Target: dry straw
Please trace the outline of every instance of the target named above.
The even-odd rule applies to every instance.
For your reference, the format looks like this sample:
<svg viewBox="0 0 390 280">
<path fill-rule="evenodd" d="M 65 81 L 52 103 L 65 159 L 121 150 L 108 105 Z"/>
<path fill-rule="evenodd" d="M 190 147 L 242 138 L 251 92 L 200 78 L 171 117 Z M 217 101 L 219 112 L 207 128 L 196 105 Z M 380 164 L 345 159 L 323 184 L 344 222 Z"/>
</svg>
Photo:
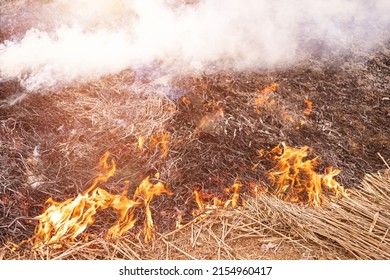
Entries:
<svg viewBox="0 0 390 280">
<path fill-rule="evenodd" d="M 60 249 L 55 249 L 45 246 L 35 250 L 28 249 L 12 250 L 12 246 L 8 244 L 0 250 L 0 259 L 193 259 L 320 259 L 390 259 L 390 175 L 387 171 L 382 173 L 366 175 L 360 189 L 350 191 L 350 195 L 318 208 L 307 208 L 284 202 L 272 196 L 262 195 L 248 199 L 245 208 L 226 211 L 215 210 L 201 219 L 191 221 L 180 228 L 164 234 L 157 234 L 156 240 L 148 244 L 126 238 L 115 240 L 105 240 L 98 238 L 88 242 L 76 243 Z"/>
</svg>

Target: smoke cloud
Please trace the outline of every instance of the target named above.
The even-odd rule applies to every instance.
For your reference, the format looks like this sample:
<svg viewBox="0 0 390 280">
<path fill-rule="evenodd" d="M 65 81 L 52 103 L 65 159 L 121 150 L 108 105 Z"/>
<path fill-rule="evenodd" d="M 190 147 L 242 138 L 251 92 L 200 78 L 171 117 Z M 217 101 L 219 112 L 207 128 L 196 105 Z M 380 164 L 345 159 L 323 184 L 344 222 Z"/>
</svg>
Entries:
<svg viewBox="0 0 390 280">
<path fill-rule="evenodd" d="M 65 1 L 61 0 L 44 1 L 32 1 L 27 5 L 21 5 L 17 12 L 11 13 L 12 7 L 3 9 L 1 23 L 4 29 L 11 28 L 21 30 L 0 44 L 0 80 L 4 80 L 18 78 L 27 91 L 33 91 L 57 85 L 64 85 L 77 81 L 85 81 L 128 68 L 135 69 L 156 63 L 165 71 L 172 74 L 195 71 L 204 71 L 210 68 L 217 70 L 232 68 L 239 70 L 255 70 L 293 64 L 298 60 L 304 58 L 307 51 L 304 46 L 309 42 L 319 42 L 331 49 L 336 48 L 346 51 L 354 45 L 365 46 L 368 50 L 385 39 L 385 32 L 390 26 L 390 2 L 386 0 L 249 0 L 244 1 L 230 0 L 221 1 L 217 0 L 145 0 L 141 1 L 121 0 L 112 1 L 94 0 Z M 20 23 L 15 22 L 15 15 Z"/>
</svg>

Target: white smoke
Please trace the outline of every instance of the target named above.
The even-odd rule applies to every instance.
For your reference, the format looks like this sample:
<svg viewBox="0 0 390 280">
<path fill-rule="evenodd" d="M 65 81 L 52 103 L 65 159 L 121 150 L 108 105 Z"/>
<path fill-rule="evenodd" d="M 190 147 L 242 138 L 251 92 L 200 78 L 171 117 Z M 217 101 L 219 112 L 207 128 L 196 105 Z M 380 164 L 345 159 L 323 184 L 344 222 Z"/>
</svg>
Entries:
<svg viewBox="0 0 390 280">
<path fill-rule="evenodd" d="M 201 0 L 197 1 L 171 0 L 144 0 L 140 1 L 122 0 L 111 1 L 99 0 L 88 0 L 70 1 L 60 0 L 44 1 L 40 0 L 28 5 L 19 10 L 18 16 L 24 24 L 28 24 L 26 31 L 0 44 L 0 80 L 19 78 L 26 89 L 31 91 L 60 84 L 68 84 L 75 81 L 84 81 L 120 71 L 124 69 L 141 67 L 157 61 L 167 71 L 176 72 L 205 70 L 211 63 L 215 69 L 235 68 L 239 70 L 248 69 L 252 70 L 290 64 L 302 56 L 301 44 L 310 40 L 319 40 L 329 46 L 347 49 L 357 43 L 364 42 L 369 48 L 385 39 L 383 34 L 390 25 L 390 1 L 386 0 L 255 0 L 240 1 L 236 0 Z M 7 19 L 7 9 L 3 9 L 3 16 Z M 12 21 L 3 20 L 4 26 Z"/>
</svg>

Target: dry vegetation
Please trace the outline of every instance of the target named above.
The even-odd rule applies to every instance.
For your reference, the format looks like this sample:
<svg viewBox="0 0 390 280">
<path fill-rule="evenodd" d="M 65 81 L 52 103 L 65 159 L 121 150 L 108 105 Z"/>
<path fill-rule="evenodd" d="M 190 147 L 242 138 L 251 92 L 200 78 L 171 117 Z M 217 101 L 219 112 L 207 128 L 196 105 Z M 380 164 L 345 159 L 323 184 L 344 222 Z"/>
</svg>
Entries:
<svg viewBox="0 0 390 280">
<path fill-rule="evenodd" d="M 2 81 L 0 87 L 0 259 L 390 259 L 390 173 L 387 169 L 390 157 L 390 43 L 386 42 L 372 52 L 352 51 L 342 54 L 320 49 L 313 50 L 312 56 L 292 68 L 254 72 L 227 71 L 170 77 L 158 74 L 159 65 L 135 71 L 131 69 L 90 82 L 25 94 L 18 80 Z M 112 212 L 104 211 L 76 243 L 64 244 L 61 250 L 46 246 L 35 249 L 28 243 L 13 251 L 14 245 L 30 238 L 37 223 L 34 218 L 45 209 L 45 201 L 50 197 L 57 201 L 73 198 L 88 187 L 96 174 L 96 163 L 107 150 L 116 162 L 119 170 L 103 187 L 113 193 L 120 193 L 130 184 L 130 194 L 143 178 L 159 173 L 159 178 L 174 194 L 159 196 L 152 201 L 151 208 L 156 225 L 155 240 L 146 244 L 134 235 L 138 228 L 118 240 L 106 240 L 102 238 L 113 218 Z M 336 178 L 349 191 L 349 195 L 318 208 L 284 202 L 270 195 L 250 196 L 249 184 L 254 182 L 270 186 L 267 172 L 272 166 L 270 159 L 258 156 L 259 149 L 269 150 L 282 142 L 297 148 L 307 145 L 312 148 L 311 157 L 319 156 L 318 173 L 329 165 L 342 171 Z M 245 186 L 240 191 L 246 205 L 233 209 L 207 211 L 207 215 L 194 218 L 192 212 L 197 207 L 193 193 L 194 189 L 226 199 L 223 189 L 232 185 L 237 180 Z M 280 85 L 257 103 L 261 90 L 274 83 Z M 307 111 L 306 99 L 312 102 L 312 112 Z M 145 140 L 144 147 L 139 147 L 140 136 Z M 176 223 L 180 216 L 182 226 L 177 229 Z M 2 33 L 0 39 L 4 40 L 10 34 Z"/>
<path fill-rule="evenodd" d="M 92 240 L 69 244 L 59 250 L 46 246 L 33 250 L 28 249 L 13 251 L 12 244 L 7 244 L 1 251 L 1 259 L 145 259 L 388 259 L 390 250 L 389 238 L 390 216 L 389 191 L 388 186 L 390 182 L 389 172 L 383 174 L 367 175 L 360 190 L 351 191 L 350 196 L 338 202 L 330 204 L 321 209 L 305 208 L 299 206 L 288 204 L 273 197 L 264 195 L 249 199 L 246 208 L 224 211 L 210 211 L 206 217 L 194 220 L 178 229 L 163 234 L 157 233 L 156 238 L 151 244 L 145 244 L 139 240 L 130 239 L 126 237 L 116 240 L 106 240 L 95 236 Z"/>
</svg>

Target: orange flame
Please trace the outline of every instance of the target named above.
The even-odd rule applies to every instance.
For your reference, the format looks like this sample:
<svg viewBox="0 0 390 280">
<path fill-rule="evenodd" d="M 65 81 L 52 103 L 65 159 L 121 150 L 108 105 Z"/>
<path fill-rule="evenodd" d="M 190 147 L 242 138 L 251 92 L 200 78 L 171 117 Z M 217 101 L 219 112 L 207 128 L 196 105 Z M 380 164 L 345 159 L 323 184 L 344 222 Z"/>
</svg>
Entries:
<svg viewBox="0 0 390 280">
<path fill-rule="evenodd" d="M 308 107 L 304 110 L 304 114 L 308 116 L 309 115 L 311 114 L 312 108 L 312 102 L 310 100 L 306 100 L 304 101 L 307 106 Z"/>
<path fill-rule="evenodd" d="M 212 130 L 213 126 L 214 126 L 224 118 L 224 109 L 221 107 L 217 107 L 214 112 L 203 116 L 199 122 L 198 127 L 199 130 L 206 130 L 211 128 Z"/>
<path fill-rule="evenodd" d="M 231 198 L 224 203 L 224 208 L 227 209 L 230 204 L 232 208 L 234 208 L 238 206 L 239 195 L 239 191 L 243 184 L 235 182 L 230 188 L 225 189 L 226 194 L 230 194 L 232 190 L 233 192 L 233 194 Z"/>
<path fill-rule="evenodd" d="M 160 148 L 162 152 L 161 158 L 163 159 L 167 157 L 169 153 L 170 134 L 168 133 L 158 133 L 160 134 L 153 135 L 150 139 L 151 144 L 155 147 L 160 147 Z"/>
<path fill-rule="evenodd" d="M 50 198 L 47 201 L 50 205 L 43 214 L 37 217 L 39 223 L 35 230 L 35 234 L 32 239 L 35 247 L 45 244 L 54 244 L 58 247 L 61 247 L 61 242 L 67 240 L 74 241 L 89 225 L 93 224 L 95 220 L 94 216 L 98 210 L 104 209 L 111 207 L 117 211 L 119 217 L 116 222 L 108 231 L 106 238 L 116 238 L 122 235 L 134 226 L 137 220 L 134 214 L 134 209 L 143 205 L 145 209 L 144 238 L 148 242 L 152 237 L 154 228 L 151 210 L 150 209 L 150 203 L 155 195 L 170 194 L 165 185 L 160 182 L 153 184 L 148 177 L 144 179 L 136 190 L 132 199 L 127 198 L 127 190 L 119 195 L 114 195 L 97 186 L 107 181 L 110 177 L 114 175 L 116 169 L 115 162 L 111 160 L 111 166 L 107 162 L 110 153 L 106 153 L 101 159 L 99 163 L 99 167 L 101 171 L 90 187 L 86 191 L 79 195 L 74 199 L 69 199 L 63 202 L 56 202 Z"/>
<path fill-rule="evenodd" d="M 191 100 L 186 96 L 181 97 L 180 99 L 183 103 L 187 105 L 191 104 Z"/>
<path fill-rule="evenodd" d="M 146 220 L 144 224 L 144 230 L 145 242 L 150 241 L 153 236 L 154 225 L 150 208 L 151 201 L 155 195 L 160 195 L 164 193 L 171 195 L 172 193 L 168 191 L 166 187 L 163 183 L 159 182 L 155 184 L 151 183 L 148 176 L 147 178 L 143 180 L 135 192 L 134 199 L 138 202 L 143 201 L 144 207 L 145 205 L 145 210 Z"/>
<path fill-rule="evenodd" d="M 338 198 L 345 194 L 344 189 L 333 177 L 339 174 L 340 170 L 332 170 L 332 167 L 327 168 L 325 175 L 319 174 L 314 170 L 315 166 L 319 164 L 317 161 L 317 157 L 313 159 L 307 159 L 309 147 L 305 146 L 299 149 L 292 148 L 282 143 L 282 149 L 279 145 L 270 152 L 276 154 L 273 158 L 277 163 L 269 172 L 270 179 L 272 180 L 274 189 L 273 193 L 278 197 L 286 201 L 302 204 L 306 203 L 310 206 L 314 206 L 318 207 L 329 201 L 328 196 L 332 195 Z"/>
<path fill-rule="evenodd" d="M 193 192 L 198 209 L 193 211 L 193 216 L 197 216 L 202 213 L 204 213 L 210 210 L 221 209 L 235 208 L 239 206 L 240 192 L 239 194 L 240 188 L 244 185 L 240 183 L 234 182 L 234 184 L 229 188 L 224 189 L 225 194 L 229 196 L 229 199 L 219 199 L 218 197 L 211 194 L 207 194 L 196 190 Z M 205 200 L 211 201 L 213 202 L 205 202 Z"/>
<path fill-rule="evenodd" d="M 68 241 L 72 242 L 84 232 L 89 226 L 95 222 L 95 215 L 98 211 L 112 207 L 118 216 L 113 226 L 109 228 L 105 236 L 107 238 L 117 238 L 123 235 L 135 226 L 138 221 L 136 209 L 144 209 L 143 231 L 139 231 L 136 235 L 143 235 L 145 243 L 151 240 L 156 229 L 154 223 L 150 206 L 154 196 L 165 194 L 171 195 L 166 186 L 161 182 L 153 183 L 149 177 L 145 178 L 136 189 L 132 198 L 128 198 L 127 190 L 118 195 L 114 195 L 101 188 L 100 184 L 104 183 L 115 174 L 116 166 L 115 161 L 107 162 L 110 155 L 107 151 L 100 160 L 98 167 L 99 173 L 89 188 L 74 199 L 69 199 L 63 202 L 57 202 L 50 198 L 46 201 L 50 205 L 43 214 L 36 217 L 39 221 L 32 239 L 35 248 L 45 244 L 51 244 L 58 247 L 64 242 Z M 264 186 L 257 183 L 249 182 L 249 193 L 256 195 L 271 192 L 282 200 L 299 204 L 318 207 L 327 202 L 333 197 L 338 198 L 346 194 L 343 187 L 333 178 L 339 174 L 341 170 L 333 170 L 331 166 L 327 168 L 325 174 L 318 174 L 314 169 L 319 163 L 316 158 L 308 159 L 310 147 L 305 146 L 299 149 L 292 148 L 283 143 L 273 148 L 269 154 L 263 150 L 259 150 L 259 156 L 271 154 L 275 164 L 268 172 L 272 185 Z M 219 198 L 215 195 L 203 193 L 197 190 L 193 192 L 198 209 L 193 211 L 193 215 L 202 217 L 206 214 L 216 210 L 234 208 L 244 205 L 245 201 L 240 196 L 240 191 L 243 186 L 237 178 L 231 187 L 224 189 L 224 198 Z M 160 134 L 154 138 L 157 147 L 159 144 L 163 151 L 168 151 L 169 134 Z M 177 226 L 181 226 L 181 216 L 178 217 Z M 155 181 L 160 177 L 157 172 Z M 252 170 L 256 170 L 256 164 Z"/>
<path fill-rule="evenodd" d="M 291 116 L 286 112 L 282 112 L 282 117 L 283 119 L 292 123 L 295 122 L 294 118 Z"/>
<path fill-rule="evenodd" d="M 278 87 L 280 85 L 276 83 L 272 83 L 271 85 L 265 88 L 260 91 L 261 94 L 264 94 L 275 91 Z"/>
<path fill-rule="evenodd" d="M 138 147 L 137 147 L 139 151 L 142 151 L 144 146 L 145 140 L 146 139 L 142 136 L 138 137 Z"/>
<path fill-rule="evenodd" d="M 258 183 L 253 182 L 249 182 L 249 192 L 252 196 L 256 196 L 262 194 L 268 193 L 269 191 L 268 187 L 264 187 Z"/>
<path fill-rule="evenodd" d="M 266 104 L 271 106 L 275 104 L 276 102 L 274 99 L 270 100 L 271 96 L 271 92 L 272 93 L 276 90 L 279 85 L 275 83 L 274 83 L 269 86 L 261 90 L 260 91 L 260 96 L 255 100 L 255 104 L 257 112 L 258 113 L 260 113 L 260 106 Z"/>
<path fill-rule="evenodd" d="M 302 128 L 306 123 L 306 121 L 302 119 L 301 120 L 300 118 L 299 123 L 295 128 L 298 130 Z"/>
<path fill-rule="evenodd" d="M 205 206 L 203 202 L 203 198 L 202 200 L 201 195 L 199 191 L 196 190 L 192 193 L 194 193 L 196 203 L 197 203 L 199 210 L 204 210 Z"/>
</svg>

